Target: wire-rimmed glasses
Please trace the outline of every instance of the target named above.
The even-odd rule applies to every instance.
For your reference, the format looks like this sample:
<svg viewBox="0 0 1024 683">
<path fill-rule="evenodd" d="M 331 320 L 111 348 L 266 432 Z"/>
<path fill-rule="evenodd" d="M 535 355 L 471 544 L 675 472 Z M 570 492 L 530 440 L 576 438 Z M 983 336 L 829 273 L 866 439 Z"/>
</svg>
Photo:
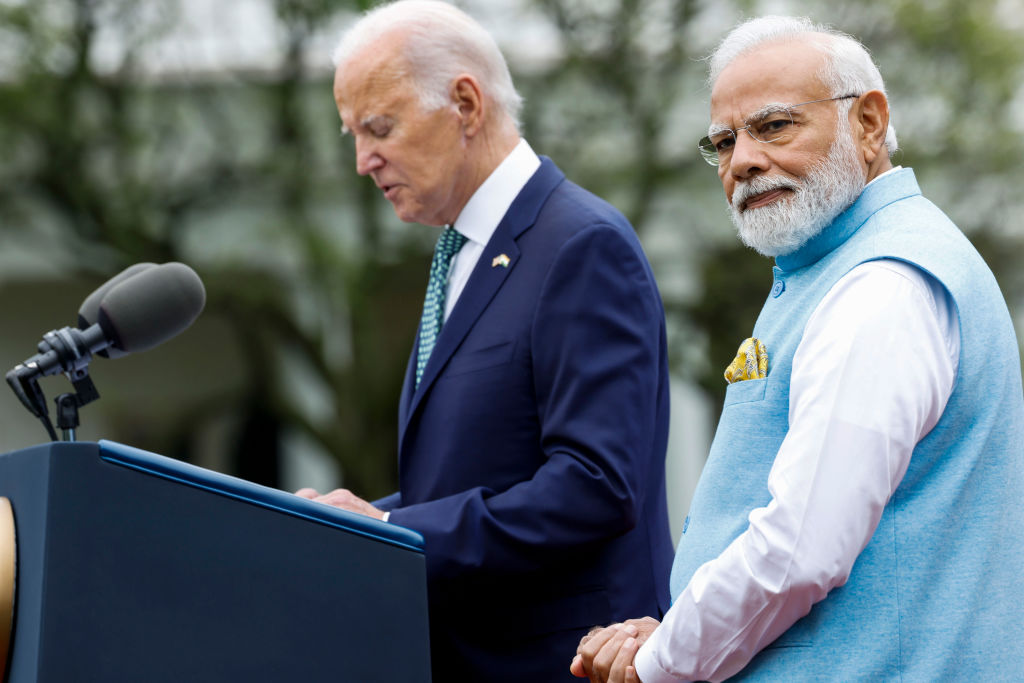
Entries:
<svg viewBox="0 0 1024 683">
<path fill-rule="evenodd" d="M 736 137 L 740 131 L 746 131 L 753 140 L 762 143 L 771 143 L 785 140 L 793 133 L 793 124 L 792 109 L 814 103 L 842 100 L 859 97 L 858 93 L 835 97 L 813 100 L 791 105 L 769 105 L 752 114 L 745 125 L 735 130 L 722 127 L 713 131 L 698 142 L 698 148 L 703 159 L 712 166 L 719 166 L 730 154 L 735 145 Z"/>
</svg>

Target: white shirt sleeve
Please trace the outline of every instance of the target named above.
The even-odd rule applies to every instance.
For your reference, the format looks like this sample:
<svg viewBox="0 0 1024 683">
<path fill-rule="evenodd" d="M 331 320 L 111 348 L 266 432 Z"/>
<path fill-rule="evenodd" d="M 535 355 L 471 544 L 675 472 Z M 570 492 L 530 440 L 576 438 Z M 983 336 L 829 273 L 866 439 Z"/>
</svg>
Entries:
<svg viewBox="0 0 1024 683">
<path fill-rule="evenodd" d="M 789 412 L 790 427 L 766 481 L 773 500 L 749 514 L 749 527 L 717 558 L 701 566 L 666 615 L 662 624 L 639 651 L 634 664 L 643 683 L 700 680 L 718 681 L 737 673 L 757 654 L 848 578 L 855 561 L 872 536 L 884 508 L 906 471 L 914 445 L 936 425 L 952 392 L 960 350 L 959 324 L 955 306 L 947 291 L 933 278 L 910 264 L 882 259 L 857 266 L 835 284 L 811 315 L 793 360 Z"/>
</svg>

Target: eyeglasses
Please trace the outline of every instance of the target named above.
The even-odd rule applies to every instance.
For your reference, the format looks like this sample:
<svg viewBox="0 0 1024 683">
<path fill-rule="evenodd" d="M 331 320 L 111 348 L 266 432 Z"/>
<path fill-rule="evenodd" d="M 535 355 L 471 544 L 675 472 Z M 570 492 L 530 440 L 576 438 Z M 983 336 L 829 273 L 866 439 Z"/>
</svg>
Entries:
<svg viewBox="0 0 1024 683">
<path fill-rule="evenodd" d="M 703 137 L 697 144 L 702 157 L 709 165 L 718 166 L 729 157 L 736 142 L 736 137 L 740 131 L 746 131 L 754 141 L 765 143 L 784 141 L 793 135 L 793 124 L 792 109 L 810 104 L 855 98 L 861 95 L 851 94 L 843 96 L 814 100 L 786 106 L 770 105 L 751 115 L 747 120 L 747 124 L 735 130 L 724 128 L 720 129 L 708 136 Z"/>
</svg>

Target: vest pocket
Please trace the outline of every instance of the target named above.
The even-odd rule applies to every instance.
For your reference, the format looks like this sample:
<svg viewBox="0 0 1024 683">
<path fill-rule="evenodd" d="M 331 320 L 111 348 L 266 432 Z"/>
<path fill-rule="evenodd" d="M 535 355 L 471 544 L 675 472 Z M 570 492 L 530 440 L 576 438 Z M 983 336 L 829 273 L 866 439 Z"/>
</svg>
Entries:
<svg viewBox="0 0 1024 683">
<path fill-rule="evenodd" d="M 727 388 L 724 402 L 724 406 L 735 404 L 758 401 L 764 400 L 768 381 L 766 378 L 744 380 L 730 384 Z"/>
</svg>

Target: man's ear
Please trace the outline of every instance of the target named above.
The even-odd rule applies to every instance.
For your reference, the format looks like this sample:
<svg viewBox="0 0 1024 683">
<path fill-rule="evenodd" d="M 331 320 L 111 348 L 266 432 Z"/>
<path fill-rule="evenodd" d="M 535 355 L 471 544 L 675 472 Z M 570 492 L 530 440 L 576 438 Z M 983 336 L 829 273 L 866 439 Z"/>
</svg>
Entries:
<svg viewBox="0 0 1024 683">
<path fill-rule="evenodd" d="M 483 124 L 485 111 L 485 103 L 481 89 L 475 78 L 467 74 L 463 74 L 453 80 L 451 88 L 451 98 L 461 122 L 464 133 L 471 138 L 479 131 Z"/>
<path fill-rule="evenodd" d="M 889 109 L 886 96 L 880 90 L 871 90 L 860 97 L 850 111 L 852 127 L 855 135 L 855 139 L 866 163 L 870 166 L 880 154 L 889 154 L 884 149 L 884 145 L 889 123 Z"/>
</svg>

